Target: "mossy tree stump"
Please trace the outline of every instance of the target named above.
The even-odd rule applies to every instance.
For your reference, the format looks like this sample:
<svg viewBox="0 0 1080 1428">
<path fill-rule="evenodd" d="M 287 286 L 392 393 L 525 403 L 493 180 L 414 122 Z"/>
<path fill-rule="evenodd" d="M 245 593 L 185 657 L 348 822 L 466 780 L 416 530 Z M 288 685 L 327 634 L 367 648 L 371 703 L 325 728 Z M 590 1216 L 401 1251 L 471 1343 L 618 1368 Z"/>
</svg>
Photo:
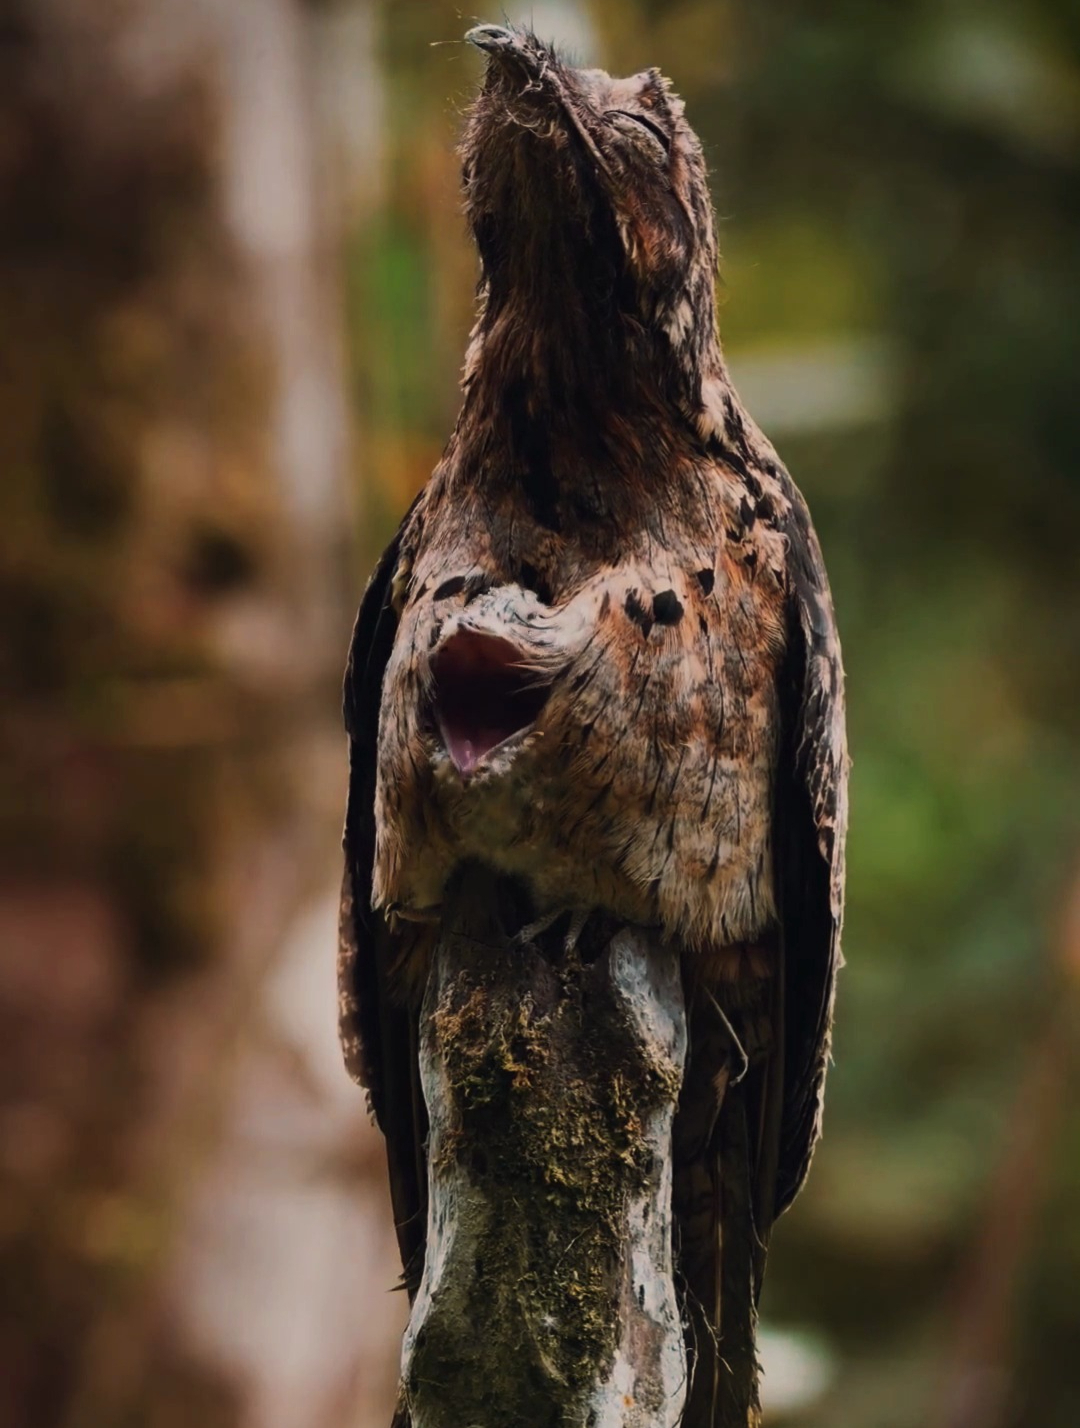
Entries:
<svg viewBox="0 0 1080 1428">
<path fill-rule="evenodd" d="M 420 1064 L 430 1123 L 428 1150 L 429 1209 L 425 1269 L 404 1343 L 402 1398 L 414 1428 L 505 1428 L 510 1424 L 659 1427 L 678 1423 L 686 1390 L 686 1357 L 673 1280 L 671 1217 L 671 1126 L 682 1078 L 686 1033 L 677 955 L 652 931 L 625 929 L 567 952 L 559 925 L 530 943 L 512 940 L 498 925 L 496 888 L 482 873 L 463 879 L 452 899 L 434 958 L 421 1019 Z"/>
</svg>

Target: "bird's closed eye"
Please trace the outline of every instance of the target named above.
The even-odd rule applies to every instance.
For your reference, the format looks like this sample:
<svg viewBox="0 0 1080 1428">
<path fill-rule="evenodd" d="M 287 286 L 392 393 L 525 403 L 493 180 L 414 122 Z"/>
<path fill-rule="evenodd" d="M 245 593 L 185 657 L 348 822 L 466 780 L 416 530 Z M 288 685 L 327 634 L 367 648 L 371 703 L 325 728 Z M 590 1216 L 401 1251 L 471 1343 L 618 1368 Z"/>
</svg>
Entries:
<svg viewBox="0 0 1080 1428">
<path fill-rule="evenodd" d="M 660 144 L 667 154 L 670 150 L 670 138 L 655 121 L 644 115 L 636 112 L 623 110 L 611 110 L 610 115 L 631 120 L 649 131 Z"/>
</svg>

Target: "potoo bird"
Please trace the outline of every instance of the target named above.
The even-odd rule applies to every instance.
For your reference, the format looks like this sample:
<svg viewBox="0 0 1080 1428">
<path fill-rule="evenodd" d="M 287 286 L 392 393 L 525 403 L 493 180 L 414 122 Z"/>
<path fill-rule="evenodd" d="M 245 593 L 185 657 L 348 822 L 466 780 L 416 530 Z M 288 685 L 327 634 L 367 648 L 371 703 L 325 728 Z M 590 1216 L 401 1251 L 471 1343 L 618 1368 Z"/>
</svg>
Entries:
<svg viewBox="0 0 1080 1428">
<path fill-rule="evenodd" d="M 448 881 L 465 861 L 480 861 L 528 891 L 523 921 L 564 917 L 571 940 L 591 917 L 660 929 L 682 966 L 690 1047 L 673 1139 L 675 1256 L 693 1375 L 683 1422 L 692 1428 L 757 1422 L 754 1316 L 771 1226 L 801 1188 L 819 1132 L 841 926 L 847 771 L 840 650 L 821 552 L 802 496 L 732 388 L 715 327 L 715 228 L 701 146 L 668 82 L 654 69 L 624 79 L 570 66 L 526 30 L 480 25 L 467 37 L 488 56 L 485 82 L 469 113 L 461 145 L 465 207 L 481 266 L 479 313 L 465 358 L 461 412 L 442 459 L 373 574 L 357 618 L 344 686 L 351 759 L 342 918 L 341 1011 L 346 1061 L 366 1087 L 387 1144 L 395 1219 L 410 1294 L 420 1281 L 425 1243 L 425 1115 L 417 1078 L 418 1021 L 425 971 Z"/>
</svg>

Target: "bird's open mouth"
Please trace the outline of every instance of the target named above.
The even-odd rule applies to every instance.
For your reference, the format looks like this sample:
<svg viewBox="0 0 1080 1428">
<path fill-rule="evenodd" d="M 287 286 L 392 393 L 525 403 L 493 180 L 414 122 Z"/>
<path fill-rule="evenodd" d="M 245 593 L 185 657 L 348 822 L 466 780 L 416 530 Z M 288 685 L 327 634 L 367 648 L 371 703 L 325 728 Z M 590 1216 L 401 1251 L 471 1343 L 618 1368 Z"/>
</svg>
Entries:
<svg viewBox="0 0 1080 1428">
<path fill-rule="evenodd" d="M 530 726 L 538 716 L 550 692 L 550 684 L 540 679 L 535 670 L 523 667 L 520 648 L 499 637 L 469 630 L 458 630 L 434 657 L 435 698 L 434 707 L 436 721 L 449 757 L 460 772 L 469 775 L 493 749 Z"/>
</svg>

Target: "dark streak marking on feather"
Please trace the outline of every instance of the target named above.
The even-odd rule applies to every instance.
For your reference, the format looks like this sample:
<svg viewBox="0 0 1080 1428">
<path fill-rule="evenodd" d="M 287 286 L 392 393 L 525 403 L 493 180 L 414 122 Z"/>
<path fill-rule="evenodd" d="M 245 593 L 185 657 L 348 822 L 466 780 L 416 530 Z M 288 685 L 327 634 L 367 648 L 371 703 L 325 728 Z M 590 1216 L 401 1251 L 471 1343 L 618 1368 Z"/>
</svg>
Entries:
<svg viewBox="0 0 1080 1428">
<path fill-rule="evenodd" d="M 641 629 L 643 636 L 648 637 L 653 626 L 654 620 L 646 611 L 635 590 L 631 590 L 626 595 L 624 607 L 629 618 Z"/>
<path fill-rule="evenodd" d="M 438 600 L 449 598 L 458 594 L 466 587 L 466 576 L 460 575 L 448 578 L 437 587 L 433 594 L 433 599 Z"/>
<path fill-rule="evenodd" d="M 668 626 L 676 625 L 681 619 L 684 612 L 684 608 L 674 591 L 670 589 L 656 593 L 653 600 L 653 613 L 657 623 Z"/>
</svg>

